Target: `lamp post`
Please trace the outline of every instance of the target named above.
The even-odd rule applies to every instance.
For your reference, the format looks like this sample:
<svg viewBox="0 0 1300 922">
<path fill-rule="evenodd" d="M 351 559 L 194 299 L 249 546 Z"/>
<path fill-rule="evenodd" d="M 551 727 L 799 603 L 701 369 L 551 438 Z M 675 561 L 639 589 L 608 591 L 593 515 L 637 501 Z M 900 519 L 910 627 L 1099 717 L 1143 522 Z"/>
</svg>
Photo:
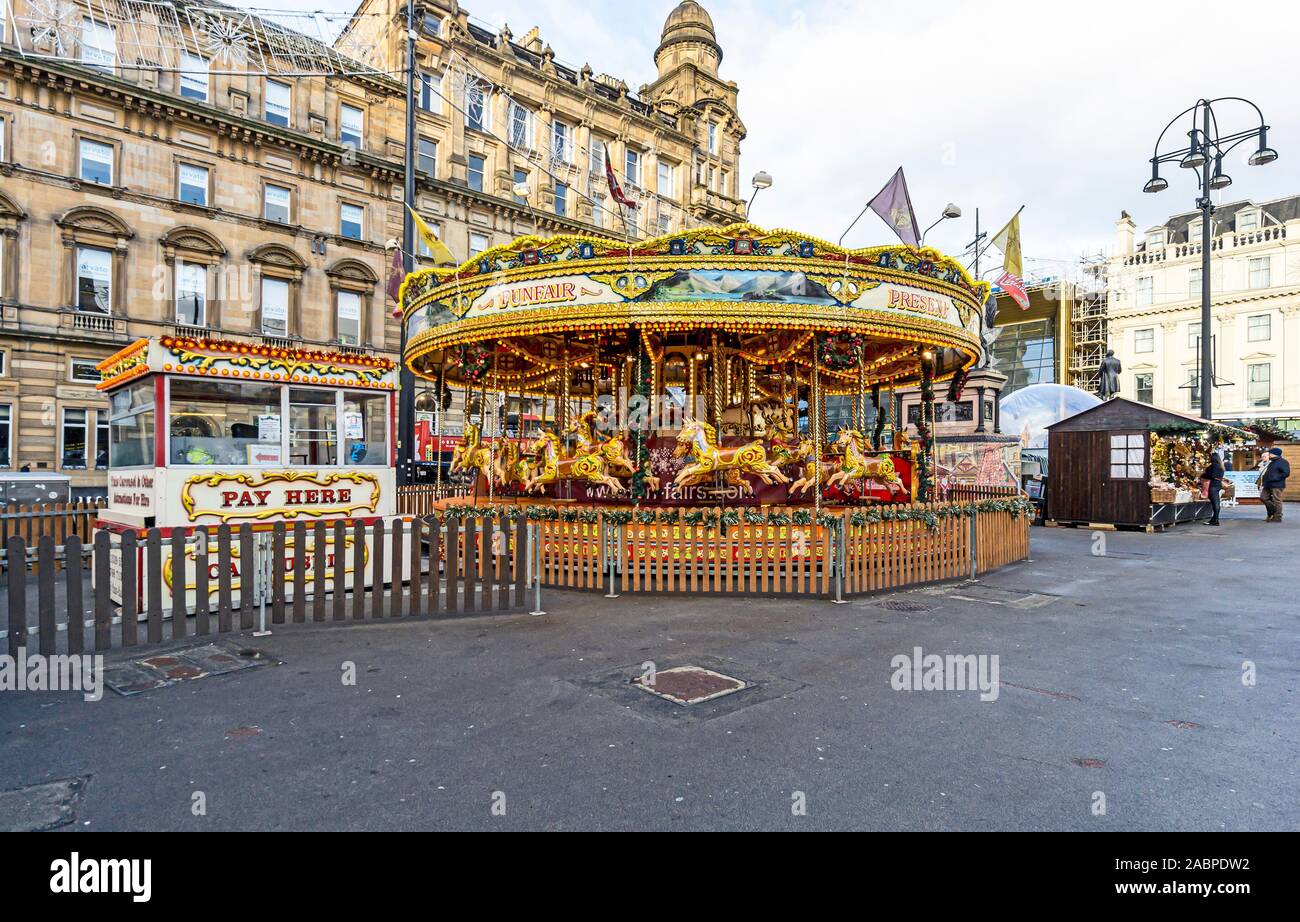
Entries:
<svg viewBox="0 0 1300 922">
<path fill-rule="evenodd" d="M 748 220 L 752 206 L 759 192 L 770 187 L 773 183 L 773 179 L 771 175 L 764 171 L 759 171 L 753 176 L 752 181 L 754 192 L 746 208 L 746 220 Z"/>
<path fill-rule="evenodd" d="M 945 207 L 939 219 L 932 224 L 922 233 L 920 244 L 923 246 L 928 233 L 944 220 L 960 218 L 962 214 L 961 208 L 955 204 L 950 202 Z"/>
<path fill-rule="evenodd" d="M 1201 281 L 1202 289 L 1200 355 L 1200 406 L 1202 419 L 1212 419 L 1214 378 L 1211 315 L 1211 262 L 1213 205 L 1209 192 L 1229 187 L 1233 179 L 1223 171 L 1223 161 L 1232 150 L 1244 142 L 1255 139 L 1258 145 L 1246 162 L 1253 167 L 1275 162 L 1279 154 L 1267 144 L 1267 128 L 1260 108 L 1249 100 L 1232 96 L 1198 100 L 1196 104 L 1180 113 L 1168 124 L 1158 137 L 1151 163 L 1152 175 L 1142 190 L 1148 193 L 1158 193 L 1168 188 L 1169 182 L 1160 176 L 1160 164 L 1177 161 L 1181 168 L 1198 171 L 1198 184 L 1201 194 L 1196 203 L 1202 218 L 1201 253 L 1202 258 Z M 1231 133 L 1220 132 L 1215 104 L 1240 103 L 1250 107 L 1258 118 L 1258 126 Z M 1188 145 L 1161 153 L 1161 144 L 1169 130 L 1183 118 L 1189 118 Z"/>
<path fill-rule="evenodd" d="M 408 0 L 406 7 L 406 100 L 404 202 L 409 207 L 405 210 L 403 230 L 403 263 L 405 275 L 415 270 L 414 255 L 417 246 L 414 222 L 410 209 L 415 208 L 416 123 L 415 112 L 415 82 L 417 75 L 415 63 L 416 41 L 414 0 Z M 399 487 L 414 483 L 414 441 L 415 431 L 414 393 L 415 379 L 405 361 L 407 341 L 407 323 L 402 316 L 399 320 L 400 332 L 399 344 L 398 449 L 396 478 Z"/>
</svg>

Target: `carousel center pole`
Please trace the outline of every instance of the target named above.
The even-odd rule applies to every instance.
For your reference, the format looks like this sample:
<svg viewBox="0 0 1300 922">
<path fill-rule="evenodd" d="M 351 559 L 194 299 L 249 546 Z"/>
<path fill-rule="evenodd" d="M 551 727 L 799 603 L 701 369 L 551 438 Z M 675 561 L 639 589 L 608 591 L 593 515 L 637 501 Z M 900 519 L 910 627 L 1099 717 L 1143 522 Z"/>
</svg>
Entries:
<svg viewBox="0 0 1300 922">
<path fill-rule="evenodd" d="M 809 412 L 809 426 L 813 430 L 814 446 L 814 461 L 815 483 L 814 489 L 815 507 L 815 515 L 820 517 L 822 486 L 822 467 L 821 460 L 823 444 L 821 415 L 823 411 L 821 404 L 819 367 L 820 357 L 818 353 L 817 338 L 815 333 L 812 339 L 812 375 Z"/>
</svg>

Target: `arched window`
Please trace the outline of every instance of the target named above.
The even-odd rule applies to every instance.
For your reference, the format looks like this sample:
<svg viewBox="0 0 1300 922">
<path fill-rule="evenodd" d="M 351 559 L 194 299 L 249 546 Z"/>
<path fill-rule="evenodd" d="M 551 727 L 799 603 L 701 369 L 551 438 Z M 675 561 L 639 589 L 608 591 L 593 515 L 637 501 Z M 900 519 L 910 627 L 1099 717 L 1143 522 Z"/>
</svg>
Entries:
<svg viewBox="0 0 1300 922">
<path fill-rule="evenodd" d="M 119 217 L 103 209 L 91 206 L 79 206 L 68 211 L 57 221 L 65 250 L 63 290 L 65 307 L 69 310 L 73 329 L 103 333 L 125 333 L 126 260 L 130 241 L 135 234 Z"/>
<path fill-rule="evenodd" d="M 253 332 L 276 339 L 303 338 L 300 311 L 300 292 L 307 263 L 294 251 L 285 246 L 277 244 L 266 244 L 254 250 L 247 257 L 253 268 L 253 274 L 247 295 L 249 299 L 248 312 L 253 319 L 251 324 Z"/>
<path fill-rule="evenodd" d="M 375 338 L 372 331 L 372 304 L 378 277 L 372 268 L 365 263 L 355 259 L 342 259 L 327 269 L 333 307 L 332 338 L 342 345 L 359 347 L 373 345 Z"/>
<path fill-rule="evenodd" d="M 19 277 L 17 260 L 19 225 L 27 216 L 14 201 L 0 192 L 0 301 L 17 301 L 19 297 L 18 284 Z"/>
<path fill-rule="evenodd" d="M 178 325 L 194 329 L 217 329 L 223 326 L 222 307 L 228 293 L 237 295 L 238 289 L 221 276 L 222 263 L 227 251 L 216 237 L 196 227 L 179 226 L 168 232 L 161 240 L 164 261 L 168 267 L 173 308 L 170 319 Z"/>
</svg>

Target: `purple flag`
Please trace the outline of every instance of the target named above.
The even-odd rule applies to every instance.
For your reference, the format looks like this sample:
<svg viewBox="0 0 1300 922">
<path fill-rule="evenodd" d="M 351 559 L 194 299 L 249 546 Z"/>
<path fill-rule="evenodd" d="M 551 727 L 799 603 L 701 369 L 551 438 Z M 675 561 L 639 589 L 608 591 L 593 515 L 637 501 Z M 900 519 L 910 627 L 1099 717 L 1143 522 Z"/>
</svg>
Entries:
<svg viewBox="0 0 1300 922">
<path fill-rule="evenodd" d="M 914 247 L 920 246 L 920 233 L 910 199 L 902 167 L 900 167 L 890 181 L 870 203 L 869 207 L 884 220 L 904 243 Z"/>
<path fill-rule="evenodd" d="M 394 248 L 389 278 L 387 284 L 387 292 L 390 298 L 395 302 L 399 301 L 400 288 L 405 276 L 401 248 Z"/>
</svg>

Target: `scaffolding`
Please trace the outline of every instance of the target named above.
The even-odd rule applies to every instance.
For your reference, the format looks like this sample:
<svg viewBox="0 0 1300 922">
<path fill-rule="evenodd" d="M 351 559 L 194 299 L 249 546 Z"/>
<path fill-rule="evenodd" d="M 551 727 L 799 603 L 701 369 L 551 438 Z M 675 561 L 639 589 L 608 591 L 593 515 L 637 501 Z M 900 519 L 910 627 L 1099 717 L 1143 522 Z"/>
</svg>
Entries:
<svg viewBox="0 0 1300 922">
<path fill-rule="evenodd" d="M 1070 384 L 1092 393 L 1100 393 L 1100 367 L 1106 351 L 1108 339 L 1107 304 L 1107 263 L 1103 254 L 1083 258 L 1081 265 L 1079 293 L 1072 308 L 1072 348 L 1070 362 Z"/>
</svg>

